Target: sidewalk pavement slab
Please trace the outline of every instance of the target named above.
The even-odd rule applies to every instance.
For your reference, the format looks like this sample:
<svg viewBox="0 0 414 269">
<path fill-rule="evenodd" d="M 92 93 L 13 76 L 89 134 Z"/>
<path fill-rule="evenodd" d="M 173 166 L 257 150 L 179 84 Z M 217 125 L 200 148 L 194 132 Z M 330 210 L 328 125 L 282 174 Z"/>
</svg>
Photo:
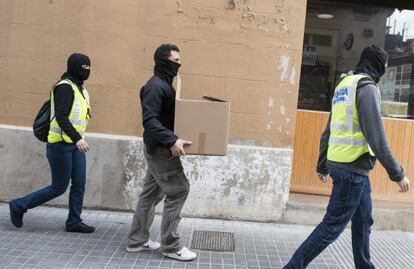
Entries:
<svg viewBox="0 0 414 269">
<path fill-rule="evenodd" d="M 8 204 L 0 204 L 0 268 L 66 268 L 127 268 L 150 269 L 167 269 L 171 268 L 192 269 L 269 269 L 282 268 L 298 246 L 312 230 L 311 226 L 234 221 L 210 219 L 183 218 L 179 227 L 179 232 L 185 245 L 190 246 L 193 230 L 221 231 L 235 233 L 235 252 L 220 252 L 196 250 L 198 258 L 191 262 L 180 262 L 165 258 L 158 252 L 129 253 L 125 252 L 128 231 L 132 218 L 132 213 L 120 212 L 85 210 L 83 216 L 85 223 L 97 226 L 97 231 L 92 234 L 65 233 L 64 226 L 68 211 L 64 208 L 42 207 L 30 210 L 24 217 L 24 228 L 18 229 L 12 226 L 9 220 Z M 394 269 L 414 269 L 414 233 L 394 231 L 373 231 L 371 239 L 372 259 L 377 268 Z M 326 249 L 308 268 L 312 269 L 343 268 L 353 268 L 350 230 L 347 229 L 339 240 Z M 161 216 L 156 216 L 151 232 L 151 239 L 159 241 Z"/>
</svg>

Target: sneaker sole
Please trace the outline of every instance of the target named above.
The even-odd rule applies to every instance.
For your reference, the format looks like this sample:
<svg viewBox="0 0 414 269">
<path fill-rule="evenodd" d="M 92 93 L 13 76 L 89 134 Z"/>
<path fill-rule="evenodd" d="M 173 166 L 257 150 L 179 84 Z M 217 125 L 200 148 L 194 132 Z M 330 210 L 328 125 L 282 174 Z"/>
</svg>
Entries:
<svg viewBox="0 0 414 269">
<path fill-rule="evenodd" d="M 180 261 L 191 261 L 197 258 L 197 256 L 196 256 L 193 258 L 188 258 L 186 259 L 182 257 L 178 256 L 174 254 L 166 253 L 162 253 L 163 255 L 164 256 L 168 258 Z"/>
<path fill-rule="evenodd" d="M 141 247 L 130 248 L 132 247 L 127 247 L 126 250 L 127 252 L 132 253 L 146 251 L 154 251 L 159 249 L 160 248 L 156 248 L 154 249 L 142 247 L 140 246 Z"/>
</svg>

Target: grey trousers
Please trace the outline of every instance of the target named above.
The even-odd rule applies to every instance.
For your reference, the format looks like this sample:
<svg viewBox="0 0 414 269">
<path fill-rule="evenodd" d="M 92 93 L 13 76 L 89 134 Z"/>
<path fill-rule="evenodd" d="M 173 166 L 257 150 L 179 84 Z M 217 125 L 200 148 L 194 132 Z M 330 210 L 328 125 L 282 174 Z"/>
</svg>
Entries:
<svg viewBox="0 0 414 269">
<path fill-rule="evenodd" d="M 146 175 L 144 181 L 144 185 L 135 210 L 129 236 L 128 245 L 132 247 L 141 245 L 145 243 L 149 240 L 149 231 L 154 219 L 155 211 L 155 206 L 165 197 L 161 228 L 161 244 L 164 252 L 176 252 L 183 247 L 177 232 L 177 227 L 181 218 L 180 214 L 189 192 L 190 187 L 188 180 L 185 176 L 180 158 L 172 156 L 171 150 L 163 148 L 158 148 L 153 155 L 149 155 L 144 148 L 144 153 L 148 166 Z"/>
</svg>

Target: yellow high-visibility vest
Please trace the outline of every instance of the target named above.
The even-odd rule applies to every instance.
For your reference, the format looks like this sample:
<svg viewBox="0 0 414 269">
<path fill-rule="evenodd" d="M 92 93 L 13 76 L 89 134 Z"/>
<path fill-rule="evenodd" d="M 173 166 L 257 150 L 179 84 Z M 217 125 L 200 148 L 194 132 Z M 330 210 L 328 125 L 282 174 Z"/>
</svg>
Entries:
<svg viewBox="0 0 414 269">
<path fill-rule="evenodd" d="M 89 101 L 89 94 L 85 88 L 79 89 L 76 84 L 66 78 L 57 83 L 55 87 L 62 84 L 69 84 L 74 94 L 74 101 L 68 118 L 71 123 L 78 133 L 84 138 L 85 133 L 89 118 L 89 112 L 90 108 Z M 55 113 L 55 106 L 53 90 L 52 88 L 51 99 L 51 119 L 49 132 L 48 137 L 48 143 L 55 143 L 63 141 L 67 143 L 73 143 L 70 137 L 66 135 L 60 127 L 56 120 Z M 84 96 L 82 95 L 81 90 L 83 91 Z"/>
<path fill-rule="evenodd" d="M 358 83 L 361 79 L 368 79 L 372 81 L 372 78 L 366 75 L 362 74 L 355 75 L 351 74 L 344 77 L 343 79 L 336 88 L 332 100 L 332 109 L 330 127 L 330 134 L 327 157 L 328 160 L 338 162 L 349 163 L 354 161 L 364 154 L 368 152 L 373 156 L 375 155 L 370 148 L 360 128 L 358 113 L 356 106 L 356 94 Z M 378 87 L 375 88 L 379 91 Z"/>
</svg>

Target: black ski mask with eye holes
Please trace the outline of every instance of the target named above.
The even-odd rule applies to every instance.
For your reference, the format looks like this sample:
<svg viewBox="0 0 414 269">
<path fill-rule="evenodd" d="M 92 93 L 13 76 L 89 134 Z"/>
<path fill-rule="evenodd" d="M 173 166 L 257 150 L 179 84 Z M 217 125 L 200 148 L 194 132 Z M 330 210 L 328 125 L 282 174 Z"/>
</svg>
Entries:
<svg viewBox="0 0 414 269">
<path fill-rule="evenodd" d="M 85 66 L 90 66 L 91 63 L 89 57 L 83 54 L 77 53 L 73 53 L 75 54 L 70 55 L 67 62 L 67 73 L 79 80 L 83 82 L 84 81 L 88 79 L 90 74 L 90 69 L 86 69 L 81 66 L 87 65 Z"/>
</svg>

